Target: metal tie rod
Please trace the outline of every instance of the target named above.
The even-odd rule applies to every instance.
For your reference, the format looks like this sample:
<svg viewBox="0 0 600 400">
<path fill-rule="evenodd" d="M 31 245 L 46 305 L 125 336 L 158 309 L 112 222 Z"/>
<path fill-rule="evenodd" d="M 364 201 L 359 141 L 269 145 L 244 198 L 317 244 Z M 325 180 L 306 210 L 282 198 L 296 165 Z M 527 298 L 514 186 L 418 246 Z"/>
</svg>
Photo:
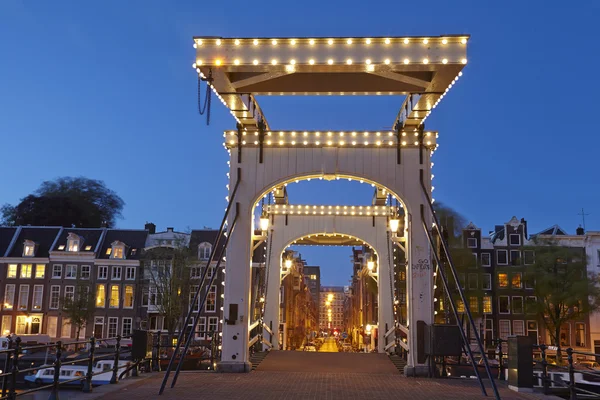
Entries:
<svg viewBox="0 0 600 400">
<path fill-rule="evenodd" d="M 207 263 L 207 267 L 203 272 L 200 281 L 198 289 L 191 304 L 195 304 L 198 300 L 200 289 L 204 284 L 209 269 L 217 250 L 218 244 L 223 234 L 225 225 L 241 180 L 241 168 L 237 168 L 237 174 L 236 183 L 229 203 L 226 209 L 216 240 L 215 244 L 212 249 Z M 159 391 L 159 395 L 163 393 L 179 349 L 180 345 L 185 333 L 185 329 L 181 327 L 176 346 L 170 360 Z M 189 320 L 193 312 L 193 308 L 191 307 L 188 312 L 184 324 Z"/>
<path fill-rule="evenodd" d="M 469 305 L 466 299 L 458 278 L 458 276 L 447 245 L 441 233 L 439 221 L 433 207 L 423 179 L 423 171 L 421 168 L 420 173 L 420 179 L 423 192 L 425 196 L 435 222 L 435 227 L 439 235 L 441 244 L 447 259 L 452 274 L 465 308 L 465 310 L 474 333 L 484 364 L 488 376 L 494 392 L 495 398 L 499 400 L 500 396 L 489 365 L 482 343 L 471 313 Z M 426 231 L 428 230 L 426 225 L 425 227 Z"/>
</svg>

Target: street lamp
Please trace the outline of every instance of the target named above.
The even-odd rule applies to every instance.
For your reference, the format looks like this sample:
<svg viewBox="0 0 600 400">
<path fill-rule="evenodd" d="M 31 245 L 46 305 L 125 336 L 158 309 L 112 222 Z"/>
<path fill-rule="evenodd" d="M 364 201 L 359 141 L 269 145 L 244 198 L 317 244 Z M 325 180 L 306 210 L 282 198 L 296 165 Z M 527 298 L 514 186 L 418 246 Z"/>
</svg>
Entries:
<svg viewBox="0 0 600 400">
<path fill-rule="evenodd" d="M 290 269 L 292 266 L 292 260 L 290 259 L 286 259 L 285 261 L 285 265 L 286 269 Z"/>
<path fill-rule="evenodd" d="M 373 271 L 375 266 L 375 264 L 373 260 L 369 260 L 367 263 L 367 268 L 368 266 L 369 271 Z"/>
<path fill-rule="evenodd" d="M 392 233 L 396 234 L 398 232 L 400 224 L 400 219 L 395 215 L 394 215 L 390 217 L 389 222 L 389 227 Z"/>
<path fill-rule="evenodd" d="M 262 232 L 266 232 L 268 230 L 269 226 L 269 220 L 268 216 L 264 210 L 263 211 L 260 217 L 259 222 L 260 228 Z"/>
</svg>

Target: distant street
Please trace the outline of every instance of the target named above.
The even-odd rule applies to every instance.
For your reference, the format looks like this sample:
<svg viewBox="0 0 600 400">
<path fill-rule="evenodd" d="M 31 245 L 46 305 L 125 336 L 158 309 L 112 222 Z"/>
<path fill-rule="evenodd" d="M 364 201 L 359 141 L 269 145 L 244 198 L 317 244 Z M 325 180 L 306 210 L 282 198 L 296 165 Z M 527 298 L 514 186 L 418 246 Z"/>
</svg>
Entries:
<svg viewBox="0 0 600 400">
<path fill-rule="evenodd" d="M 324 343 L 319 350 L 319 352 L 338 352 L 338 350 L 336 342 L 334 338 L 326 338 Z"/>
</svg>

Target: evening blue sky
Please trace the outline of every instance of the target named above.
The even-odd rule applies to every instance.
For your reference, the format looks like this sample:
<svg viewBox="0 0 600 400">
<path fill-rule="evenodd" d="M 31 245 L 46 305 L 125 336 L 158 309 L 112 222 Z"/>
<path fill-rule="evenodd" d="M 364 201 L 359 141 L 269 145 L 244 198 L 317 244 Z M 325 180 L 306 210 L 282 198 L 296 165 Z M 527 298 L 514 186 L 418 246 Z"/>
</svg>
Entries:
<svg viewBox="0 0 600 400">
<path fill-rule="evenodd" d="M 124 219 L 117 222 L 119 227 L 142 228 L 146 221 L 183 230 L 187 228 L 218 227 L 225 206 L 227 155 L 221 144 L 223 130 L 234 128 L 234 121 L 217 101 L 213 107 L 210 127 L 197 114 L 196 76 L 190 65 L 194 62 L 193 36 L 251 37 L 256 36 L 381 36 L 470 34 L 468 63 L 461 78 L 427 121 L 427 129 L 440 131 L 440 147 L 434 156 L 435 198 L 456 209 L 486 232 L 516 216 L 528 219 L 531 233 L 557 223 L 572 234 L 582 219 L 577 214 L 585 207 L 587 228 L 600 231 L 600 186 L 598 175 L 600 133 L 596 125 L 600 84 L 597 71 L 600 60 L 598 24 L 600 1 L 431 1 L 422 2 L 306 1 L 296 2 L 112 0 L 98 2 L 1 0 L 0 5 L 0 145 L 2 164 L 0 171 L 0 204 L 15 204 L 45 181 L 60 176 L 84 176 L 102 180 L 125 200 Z M 389 128 L 403 99 L 399 97 L 276 97 L 259 99 L 273 129 L 304 129 L 373 130 Z M 338 182 L 333 186 L 313 181 L 289 186 L 291 203 L 368 204 L 372 195 L 370 186 Z M 349 249 L 306 248 L 301 251 L 310 264 L 321 264 L 324 283 L 345 284 L 350 273 Z"/>
</svg>

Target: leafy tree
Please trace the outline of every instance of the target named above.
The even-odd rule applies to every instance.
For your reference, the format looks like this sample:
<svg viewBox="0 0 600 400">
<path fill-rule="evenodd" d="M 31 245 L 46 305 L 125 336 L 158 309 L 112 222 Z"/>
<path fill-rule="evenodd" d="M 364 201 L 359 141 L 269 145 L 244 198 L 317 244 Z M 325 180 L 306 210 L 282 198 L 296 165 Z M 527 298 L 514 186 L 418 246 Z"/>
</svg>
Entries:
<svg viewBox="0 0 600 400">
<path fill-rule="evenodd" d="M 123 200 L 113 191 L 107 188 L 102 181 L 80 177 L 63 177 L 43 182 L 35 192 L 25 197 L 15 206 L 7 204 L 0 208 L 1 217 L 0 222 L 6 225 L 63 226 L 68 227 L 98 227 L 104 225 L 108 227 L 114 226 L 116 218 L 120 217 L 124 204 Z"/>
<path fill-rule="evenodd" d="M 528 249 L 534 251 L 535 259 L 533 267 L 533 277 L 535 277 L 535 294 L 537 298 L 536 303 L 526 305 L 537 313 L 549 332 L 552 341 L 558 347 L 557 356 L 558 361 L 561 361 L 561 349 L 560 332 L 561 326 L 583 318 L 600 307 L 600 289 L 596 275 L 587 273 L 586 264 L 586 257 L 583 249 L 560 246 L 555 240 L 534 240 L 534 246 Z"/>
<path fill-rule="evenodd" d="M 76 337 L 79 338 L 81 329 L 86 326 L 87 322 L 91 320 L 95 312 L 95 294 L 89 285 L 85 285 L 82 283 L 78 283 L 75 287 L 75 292 L 73 298 L 69 297 L 62 297 L 61 302 L 63 306 L 63 315 L 68 318 L 76 330 Z"/>
<path fill-rule="evenodd" d="M 147 250 L 143 256 L 145 268 L 146 290 L 150 292 L 150 288 L 156 289 L 156 296 L 151 300 L 164 320 L 163 325 L 171 337 L 182 324 L 184 319 L 187 314 L 190 295 L 191 273 L 190 267 L 196 263 L 193 252 L 183 243 L 183 239 L 178 239 L 173 247 L 157 247 Z"/>
</svg>

